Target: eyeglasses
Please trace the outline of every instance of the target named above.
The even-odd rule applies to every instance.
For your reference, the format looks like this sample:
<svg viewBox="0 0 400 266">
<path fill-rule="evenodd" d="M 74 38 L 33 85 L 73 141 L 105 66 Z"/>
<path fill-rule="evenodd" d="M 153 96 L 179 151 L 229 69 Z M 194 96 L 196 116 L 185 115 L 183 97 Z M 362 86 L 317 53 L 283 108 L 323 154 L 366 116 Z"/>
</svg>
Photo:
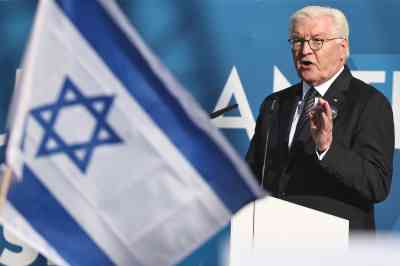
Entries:
<svg viewBox="0 0 400 266">
<path fill-rule="evenodd" d="M 325 39 L 315 38 L 308 39 L 300 38 L 292 38 L 288 40 L 292 47 L 292 49 L 297 50 L 301 49 L 304 45 L 305 42 L 307 42 L 310 48 L 314 51 L 316 51 L 322 49 L 324 42 L 326 42 L 338 39 L 346 39 L 342 37 L 337 37 L 335 38 L 329 38 Z"/>
</svg>

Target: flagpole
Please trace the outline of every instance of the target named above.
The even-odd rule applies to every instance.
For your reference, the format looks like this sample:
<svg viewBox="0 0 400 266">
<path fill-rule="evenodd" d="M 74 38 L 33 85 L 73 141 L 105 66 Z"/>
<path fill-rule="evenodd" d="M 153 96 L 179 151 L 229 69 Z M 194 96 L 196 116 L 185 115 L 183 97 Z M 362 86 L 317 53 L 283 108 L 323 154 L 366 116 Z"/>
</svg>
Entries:
<svg viewBox="0 0 400 266">
<path fill-rule="evenodd" d="M 10 167 L 6 166 L 4 171 L 2 180 L 0 188 L 0 210 L 3 208 L 6 202 L 7 196 L 11 182 L 12 176 L 12 171 Z"/>
</svg>

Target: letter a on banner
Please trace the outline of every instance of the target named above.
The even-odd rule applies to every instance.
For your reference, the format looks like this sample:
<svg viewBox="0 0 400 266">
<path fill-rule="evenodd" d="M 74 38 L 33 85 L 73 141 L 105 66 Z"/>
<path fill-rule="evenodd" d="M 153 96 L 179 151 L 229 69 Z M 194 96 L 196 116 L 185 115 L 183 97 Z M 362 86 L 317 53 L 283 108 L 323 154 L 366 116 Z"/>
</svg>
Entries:
<svg viewBox="0 0 400 266">
<path fill-rule="evenodd" d="M 214 125 L 220 128 L 234 128 L 245 129 L 248 137 L 251 138 L 254 133 L 255 123 L 249 104 L 237 71 L 235 67 L 233 67 L 225 86 L 220 96 L 214 109 L 214 111 L 219 110 L 223 108 L 228 106 L 231 99 L 233 98 L 236 100 L 240 114 L 240 116 L 230 117 L 232 116 L 222 116 L 218 117 L 213 120 Z"/>
</svg>

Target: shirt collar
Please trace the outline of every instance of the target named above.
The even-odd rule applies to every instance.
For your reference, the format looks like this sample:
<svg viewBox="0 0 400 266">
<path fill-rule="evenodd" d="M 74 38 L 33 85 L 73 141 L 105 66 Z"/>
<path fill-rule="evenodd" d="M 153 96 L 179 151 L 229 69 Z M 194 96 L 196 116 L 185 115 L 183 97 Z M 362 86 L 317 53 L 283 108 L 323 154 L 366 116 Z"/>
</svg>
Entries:
<svg viewBox="0 0 400 266">
<path fill-rule="evenodd" d="M 322 96 L 324 96 L 327 91 L 332 84 L 344 69 L 344 65 L 337 73 L 328 80 L 325 82 L 319 85 L 314 87 L 319 93 Z M 308 91 L 311 87 L 310 85 L 303 81 L 302 83 L 303 91 L 302 99 L 304 99 L 305 96 Z"/>
</svg>

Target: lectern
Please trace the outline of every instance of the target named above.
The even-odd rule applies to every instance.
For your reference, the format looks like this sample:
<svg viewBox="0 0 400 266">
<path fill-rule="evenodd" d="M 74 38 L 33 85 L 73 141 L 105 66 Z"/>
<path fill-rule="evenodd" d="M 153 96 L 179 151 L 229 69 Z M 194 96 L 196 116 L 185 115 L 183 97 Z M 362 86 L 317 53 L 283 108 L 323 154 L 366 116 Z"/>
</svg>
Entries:
<svg viewBox="0 0 400 266">
<path fill-rule="evenodd" d="M 243 265 L 241 257 L 255 251 L 276 252 L 285 249 L 289 250 L 309 248 L 324 248 L 347 249 L 349 236 L 349 224 L 348 220 L 308 208 L 269 196 L 265 198 L 260 199 L 247 205 L 238 212 L 231 220 L 230 255 L 230 266 L 236 266 Z"/>
</svg>

